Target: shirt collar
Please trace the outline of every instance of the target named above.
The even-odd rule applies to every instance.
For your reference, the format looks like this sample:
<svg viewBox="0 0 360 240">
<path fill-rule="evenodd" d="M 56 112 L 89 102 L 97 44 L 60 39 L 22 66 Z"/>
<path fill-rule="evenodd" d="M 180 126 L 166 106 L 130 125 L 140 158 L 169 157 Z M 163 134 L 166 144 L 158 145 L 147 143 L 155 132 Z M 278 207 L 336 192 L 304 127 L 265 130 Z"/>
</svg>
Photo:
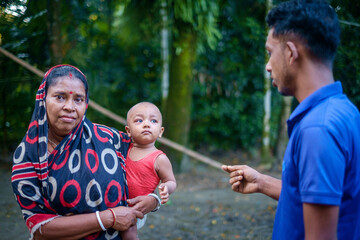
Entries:
<svg viewBox="0 0 360 240">
<path fill-rule="evenodd" d="M 315 106 L 324 99 L 337 94 L 342 94 L 342 87 L 341 82 L 337 81 L 336 82 L 325 86 L 317 90 L 313 93 L 304 99 L 296 108 L 290 116 L 287 122 L 288 126 L 288 132 L 289 136 L 290 136 L 292 129 L 294 125 L 298 120 L 298 118 L 302 118 L 302 115 L 314 106 Z"/>
</svg>

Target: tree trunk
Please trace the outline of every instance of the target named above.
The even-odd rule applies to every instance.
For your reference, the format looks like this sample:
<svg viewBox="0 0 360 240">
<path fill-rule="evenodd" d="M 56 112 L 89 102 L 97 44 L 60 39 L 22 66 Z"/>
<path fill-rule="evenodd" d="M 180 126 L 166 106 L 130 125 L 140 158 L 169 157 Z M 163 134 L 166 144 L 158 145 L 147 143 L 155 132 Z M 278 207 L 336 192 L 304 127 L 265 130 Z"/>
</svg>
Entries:
<svg viewBox="0 0 360 240">
<path fill-rule="evenodd" d="M 51 63 L 52 65 L 61 64 L 63 60 L 62 47 L 61 25 L 60 15 L 61 17 L 60 9 L 60 5 L 61 5 L 58 0 L 48 0 L 47 2 L 48 14 L 48 23 L 47 23 L 50 42 L 51 56 Z"/>
<path fill-rule="evenodd" d="M 264 111 L 263 124 L 262 141 L 261 156 L 262 161 L 260 162 L 265 165 L 272 164 L 272 156 L 270 146 L 270 128 L 271 106 L 271 82 L 269 74 L 265 70 L 264 79 Z"/>
<path fill-rule="evenodd" d="M 176 26 L 179 30 L 179 34 L 172 48 L 172 58 L 170 64 L 170 79 L 169 94 L 164 114 L 164 121 L 165 131 L 164 136 L 182 145 L 186 146 L 188 141 L 188 137 L 190 126 L 190 120 L 192 96 L 193 64 L 196 54 L 194 46 L 195 46 L 196 40 L 193 33 L 188 29 L 192 27 L 185 24 L 175 21 Z M 174 171 L 179 173 L 181 170 L 181 165 L 183 154 L 174 150 L 167 148 L 166 152 L 173 165 Z M 181 27 L 180 24 L 184 24 Z"/>
<path fill-rule="evenodd" d="M 7 118 L 7 103 L 6 99 L 7 97 L 6 90 L 7 92 L 6 82 L 5 85 L 2 89 L 2 107 L 1 105 L 3 112 L 2 120 L 3 118 L 2 125 L 3 132 L 2 147 L 1 151 L 2 155 L 1 158 L 5 160 L 8 156 L 8 144 L 7 146 L 8 138 L 8 129 L 6 123 L 8 121 Z"/>
<path fill-rule="evenodd" d="M 273 163 L 273 160 L 270 147 L 270 128 L 271 106 L 271 84 L 270 75 L 265 68 L 264 73 L 264 107 L 263 128 L 262 137 L 261 158 L 261 163 L 270 167 Z M 272 8 L 272 0 L 267 0 L 266 2 L 266 6 L 267 12 Z M 267 62 L 268 58 L 267 52 L 265 52 L 265 62 Z M 268 29 L 266 29 L 267 33 Z"/>
<path fill-rule="evenodd" d="M 283 97 L 282 101 L 281 114 L 281 118 L 279 123 L 279 127 L 277 143 L 276 148 L 276 157 L 277 161 L 276 162 L 277 164 L 282 162 L 283 157 L 285 153 L 286 147 L 288 142 L 287 125 L 287 120 L 290 116 L 291 110 L 291 105 L 293 98 L 294 97 Z"/>
<path fill-rule="evenodd" d="M 161 76 L 162 82 L 162 109 L 165 109 L 168 96 L 169 86 L 169 41 L 168 14 L 167 7 L 168 9 L 167 0 L 162 0 L 161 5 L 160 14 L 162 18 L 161 40 L 161 49 L 162 71 L 162 78 Z"/>
</svg>

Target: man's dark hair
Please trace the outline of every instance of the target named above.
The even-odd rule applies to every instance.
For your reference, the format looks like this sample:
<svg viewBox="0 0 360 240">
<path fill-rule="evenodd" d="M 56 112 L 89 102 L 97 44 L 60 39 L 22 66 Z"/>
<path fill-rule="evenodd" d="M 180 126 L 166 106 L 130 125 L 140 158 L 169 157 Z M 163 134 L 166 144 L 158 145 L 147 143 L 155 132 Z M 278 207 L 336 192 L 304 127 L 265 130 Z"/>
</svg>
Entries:
<svg viewBox="0 0 360 240">
<path fill-rule="evenodd" d="M 285 40 L 294 40 L 294 38 L 301 41 L 311 54 L 311 55 L 320 60 L 332 64 L 335 54 L 340 41 L 340 28 L 337 15 L 334 9 L 325 1 L 307 0 L 296 0 L 281 3 L 270 11 L 266 17 L 266 21 L 269 27 L 274 29 L 273 36 Z"/>
</svg>

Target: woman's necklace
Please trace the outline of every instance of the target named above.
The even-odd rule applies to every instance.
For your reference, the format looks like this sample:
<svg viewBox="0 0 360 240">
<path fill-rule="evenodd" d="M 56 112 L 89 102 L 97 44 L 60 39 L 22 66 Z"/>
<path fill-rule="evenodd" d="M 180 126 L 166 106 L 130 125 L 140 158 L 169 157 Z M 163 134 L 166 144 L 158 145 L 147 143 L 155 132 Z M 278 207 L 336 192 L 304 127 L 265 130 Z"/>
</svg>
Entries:
<svg viewBox="0 0 360 240">
<path fill-rule="evenodd" d="M 48 138 L 48 141 L 53 148 L 53 151 L 57 146 L 57 144 L 56 144 Z M 52 154 L 51 153 L 48 148 L 48 155 Z"/>
</svg>

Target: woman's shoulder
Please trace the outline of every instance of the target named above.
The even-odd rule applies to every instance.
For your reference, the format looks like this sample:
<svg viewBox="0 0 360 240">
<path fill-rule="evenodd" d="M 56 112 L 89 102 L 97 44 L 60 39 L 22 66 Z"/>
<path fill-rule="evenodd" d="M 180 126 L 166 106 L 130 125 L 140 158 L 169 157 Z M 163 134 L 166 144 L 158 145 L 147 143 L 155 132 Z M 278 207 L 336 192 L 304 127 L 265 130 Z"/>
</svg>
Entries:
<svg viewBox="0 0 360 240">
<path fill-rule="evenodd" d="M 115 136 L 113 135 L 119 135 L 121 138 L 126 139 L 130 139 L 130 137 L 124 132 L 117 129 L 116 128 L 107 126 L 102 124 L 96 123 L 92 123 L 95 129 L 99 132 L 105 133 L 113 137 Z"/>
<path fill-rule="evenodd" d="M 85 126 L 84 130 L 85 132 L 89 131 L 89 135 L 103 143 L 108 142 L 115 146 L 116 149 L 125 148 L 126 152 L 131 141 L 131 138 L 124 132 L 118 130 L 118 129 L 101 124 L 97 123 L 94 123 L 87 119 L 85 121 Z"/>
</svg>

